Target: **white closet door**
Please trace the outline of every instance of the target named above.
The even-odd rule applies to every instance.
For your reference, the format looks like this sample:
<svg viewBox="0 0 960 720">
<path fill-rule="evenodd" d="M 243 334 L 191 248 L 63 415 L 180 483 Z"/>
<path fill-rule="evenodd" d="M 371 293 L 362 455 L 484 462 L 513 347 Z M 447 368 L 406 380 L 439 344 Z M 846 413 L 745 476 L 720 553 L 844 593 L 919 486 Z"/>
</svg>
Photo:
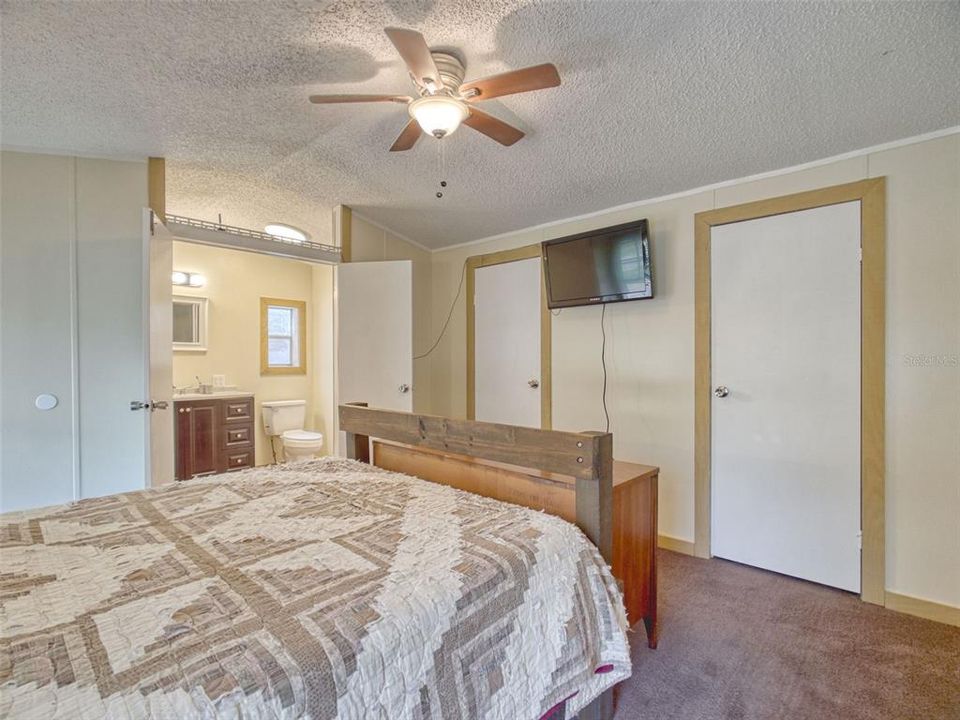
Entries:
<svg viewBox="0 0 960 720">
<path fill-rule="evenodd" d="M 715 227 L 711 235 L 712 380 L 712 552 L 717 556 L 855 592 L 860 590 L 860 214 L 859 201 Z"/>
<path fill-rule="evenodd" d="M 475 419 L 531 427 L 541 427 L 540 353 L 541 259 L 533 258 L 478 268 L 475 275 Z"/>
<path fill-rule="evenodd" d="M 150 456 L 148 409 L 131 410 L 131 402 L 147 402 L 150 398 L 149 320 L 150 242 L 148 211 L 143 206 L 147 178 L 144 164 L 82 158 L 77 160 L 77 337 L 78 349 L 80 497 L 87 498 L 145 488 L 149 476 Z"/>
<path fill-rule="evenodd" d="M 372 407 L 411 412 L 413 407 L 412 361 L 412 263 L 408 261 L 344 263 L 338 266 L 336 279 L 337 316 L 337 402 L 365 402 Z"/>
</svg>

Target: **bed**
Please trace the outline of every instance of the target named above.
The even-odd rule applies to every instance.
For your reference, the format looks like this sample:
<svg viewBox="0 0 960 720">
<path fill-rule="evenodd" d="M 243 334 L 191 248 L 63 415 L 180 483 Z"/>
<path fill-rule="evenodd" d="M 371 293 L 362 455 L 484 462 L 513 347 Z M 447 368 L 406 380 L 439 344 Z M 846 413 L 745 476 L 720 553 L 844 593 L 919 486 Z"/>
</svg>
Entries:
<svg viewBox="0 0 960 720">
<path fill-rule="evenodd" d="M 471 719 L 611 718 L 613 686 L 631 674 L 622 596 L 608 568 L 609 518 L 604 517 L 610 460 L 610 435 L 543 431 L 341 405 L 340 420 L 353 459 L 333 458 L 260 468 L 158 488 L 0 516 L 0 716 L 7 718 L 156 718 Z M 557 517 L 370 465 L 370 436 L 561 472 L 577 477 L 577 527 Z"/>
</svg>

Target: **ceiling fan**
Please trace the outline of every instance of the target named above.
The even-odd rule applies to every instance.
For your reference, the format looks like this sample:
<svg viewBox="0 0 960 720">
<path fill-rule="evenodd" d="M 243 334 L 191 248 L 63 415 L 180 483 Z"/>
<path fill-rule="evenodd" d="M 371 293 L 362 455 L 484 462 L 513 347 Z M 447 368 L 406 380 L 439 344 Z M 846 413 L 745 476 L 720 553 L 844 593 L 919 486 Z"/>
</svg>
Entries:
<svg viewBox="0 0 960 720">
<path fill-rule="evenodd" d="M 547 63 L 464 83 L 465 65 L 459 58 L 448 52 L 431 51 L 422 35 L 416 31 L 398 28 L 386 28 L 385 32 L 407 65 L 418 94 L 418 98 L 402 95 L 314 95 L 309 97 L 311 103 L 322 104 L 377 102 L 393 102 L 406 105 L 411 119 L 389 150 L 394 151 L 409 150 L 415 145 L 422 131 L 441 139 L 453 133 L 462 123 L 506 146 L 512 145 L 525 135 L 522 131 L 478 109 L 474 103 L 502 96 L 559 86 L 560 78 L 555 65 Z"/>
</svg>

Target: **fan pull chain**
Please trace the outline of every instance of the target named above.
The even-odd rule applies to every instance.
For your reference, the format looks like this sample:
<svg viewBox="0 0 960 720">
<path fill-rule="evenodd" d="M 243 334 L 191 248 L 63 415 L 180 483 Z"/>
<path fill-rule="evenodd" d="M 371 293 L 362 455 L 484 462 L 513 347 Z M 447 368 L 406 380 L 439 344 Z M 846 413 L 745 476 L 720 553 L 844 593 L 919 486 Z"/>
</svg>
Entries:
<svg viewBox="0 0 960 720">
<path fill-rule="evenodd" d="M 445 145 L 442 140 L 438 140 L 438 173 L 441 178 L 439 184 L 441 188 L 445 188 L 448 182 L 444 179 L 446 176 L 445 149 Z M 441 190 L 436 192 L 436 197 L 440 200 L 443 196 L 442 190 Z"/>
</svg>

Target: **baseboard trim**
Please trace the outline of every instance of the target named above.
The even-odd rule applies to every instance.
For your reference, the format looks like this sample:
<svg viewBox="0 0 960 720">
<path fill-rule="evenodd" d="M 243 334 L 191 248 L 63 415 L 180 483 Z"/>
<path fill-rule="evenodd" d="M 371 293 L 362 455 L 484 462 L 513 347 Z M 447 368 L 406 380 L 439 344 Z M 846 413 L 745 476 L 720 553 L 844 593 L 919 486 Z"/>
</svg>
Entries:
<svg viewBox="0 0 960 720">
<path fill-rule="evenodd" d="M 954 626 L 960 627 L 960 608 L 906 595 L 895 593 L 888 590 L 885 594 L 885 607 L 891 610 Z"/>
<path fill-rule="evenodd" d="M 693 556 L 695 555 L 693 542 L 667 535 L 660 534 L 658 537 L 658 547 L 683 554 Z"/>
</svg>

